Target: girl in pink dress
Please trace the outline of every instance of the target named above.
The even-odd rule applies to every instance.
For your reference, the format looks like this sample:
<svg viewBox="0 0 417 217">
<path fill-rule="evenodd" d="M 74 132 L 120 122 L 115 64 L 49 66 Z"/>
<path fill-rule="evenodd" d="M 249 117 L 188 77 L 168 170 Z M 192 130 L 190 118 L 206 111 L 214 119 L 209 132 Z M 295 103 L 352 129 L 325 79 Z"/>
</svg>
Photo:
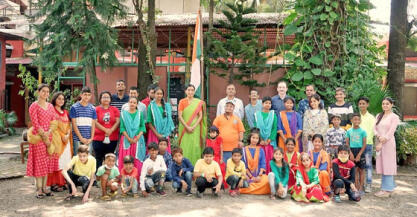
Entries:
<svg viewBox="0 0 417 217">
<path fill-rule="evenodd" d="M 41 139 L 35 143 L 30 144 L 28 157 L 26 175 L 28 176 L 35 177 L 36 186 L 37 192 L 36 196 L 39 200 L 45 196 L 52 196 L 52 193 L 46 189 L 47 177 L 48 173 L 59 170 L 57 163 L 51 163 L 51 157 L 46 150 L 51 144 L 52 130 L 50 126 L 51 121 L 55 120 L 55 113 L 53 105 L 47 102 L 50 90 L 47 84 L 40 84 L 37 90 L 38 94 L 38 100 L 31 104 L 29 110 L 32 126 L 31 135 L 40 137 Z"/>
<path fill-rule="evenodd" d="M 375 196 L 380 197 L 389 197 L 393 191 L 396 186 L 394 179 L 394 174 L 395 176 L 397 172 L 396 153 L 396 144 L 394 134 L 398 125 L 401 122 L 398 116 L 392 112 L 393 102 L 392 98 L 383 98 L 382 105 L 383 112 L 378 115 L 376 124 L 374 129 L 375 135 L 377 139 L 376 152 L 376 171 L 378 174 L 382 174 L 381 189 L 379 192 L 375 193 Z"/>
</svg>

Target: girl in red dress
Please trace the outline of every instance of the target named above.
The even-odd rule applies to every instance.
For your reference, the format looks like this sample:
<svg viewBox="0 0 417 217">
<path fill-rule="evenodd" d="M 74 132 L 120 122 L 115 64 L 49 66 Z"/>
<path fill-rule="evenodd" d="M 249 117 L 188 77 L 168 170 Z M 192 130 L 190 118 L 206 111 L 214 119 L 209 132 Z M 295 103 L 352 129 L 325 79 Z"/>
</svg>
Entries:
<svg viewBox="0 0 417 217">
<path fill-rule="evenodd" d="M 29 130 L 28 137 L 38 137 L 42 138 L 36 141 L 36 139 L 32 140 L 28 139 L 33 142 L 29 146 L 29 151 L 27 163 L 27 171 L 26 169 L 27 176 L 35 177 L 36 187 L 37 190 L 36 197 L 40 199 L 46 196 L 52 196 L 52 193 L 46 189 L 47 177 L 48 173 L 58 170 L 58 164 L 51 163 L 51 157 L 47 151 L 47 147 L 51 146 L 52 129 L 50 127 L 51 121 L 55 120 L 55 113 L 53 105 L 47 102 L 50 90 L 48 85 L 44 84 L 40 84 L 37 90 L 38 96 L 38 100 L 31 104 L 29 111 L 32 125 L 32 129 Z"/>
<path fill-rule="evenodd" d="M 221 169 L 222 175 L 224 178 L 225 176 L 226 167 L 223 159 L 223 141 L 221 137 L 219 135 L 219 129 L 215 126 L 211 126 L 209 129 L 209 135 L 207 139 L 206 140 L 206 147 L 212 147 L 214 151 L 214 159 L 219 165 Z M 225 187 L 226 188 L 227 183 L 223 180 Z"/>
</svg>

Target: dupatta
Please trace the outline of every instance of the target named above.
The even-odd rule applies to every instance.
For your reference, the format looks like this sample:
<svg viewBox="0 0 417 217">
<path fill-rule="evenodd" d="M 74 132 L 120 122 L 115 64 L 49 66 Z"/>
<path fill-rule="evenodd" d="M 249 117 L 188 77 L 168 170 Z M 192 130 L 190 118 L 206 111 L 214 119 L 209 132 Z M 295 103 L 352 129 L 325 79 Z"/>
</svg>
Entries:
<svg viewBox="0 0 417 217">
<path fill-rule="evenodd" d="M 272 109 L 271 112 L 270 110 L 266 119 L 263 119 L 262 112 L 260 111 L 256 112 L 255 115 L 255 119 L 256 125 L 260 130 L 260 135 L 263 140 L 267 140 L 271 136 L 273 123 L 274 121 L 275 113 Z M 271 145 L 274 147 L 276 147 L 276 139 L 271 141 Z"/>
<path fill-rule="evenodd" d="M 169 136 L 175 128 L 175 126 L 172 119 L 172 108 L 170 104 L 169 103 L 165 103 L 165 105 L 166 117 L 163 117 L 155 101 L 153 100 L 150 104 L 152 116 L 153 118 L 156 131 L 164 137 L 169 137 Z"/>
<path fill-rule="evenodd" d="M 139 129 L 140 125 L 140 112 L 139 114 L 138 110 L 133 118 L 130 113 L 128 111 L 124 110 L 123 110 L 121 114 L 122 120 L 124 124 L 126 131 L 126 132 L 130 138 L 134 138 L 136 135 L 137 137 L 136 133 Z M 146 153 L 146 149 L 145 142 L 143 134 L 139 139 L 137 143 L 136 150 L 136 154 L 135 158 L 143 162 L 145 159 Z M 126 137 L 124 137 L 123 144 L 123 148 L 125 149 L 129 149 L 131 145 L 129 141 L 128 141 Z"/>
</svg>

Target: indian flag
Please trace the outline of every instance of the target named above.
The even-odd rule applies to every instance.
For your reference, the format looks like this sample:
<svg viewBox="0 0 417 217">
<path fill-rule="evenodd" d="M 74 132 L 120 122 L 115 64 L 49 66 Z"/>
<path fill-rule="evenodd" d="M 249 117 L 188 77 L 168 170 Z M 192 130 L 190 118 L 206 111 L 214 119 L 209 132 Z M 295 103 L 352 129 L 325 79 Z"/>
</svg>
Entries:
<svg viewBox="0 0 417 217">
<path fill-rule="evenodd" d="M 201 93 L 202 87 L 202 62 L 202 32 L 201 17 L 200 10 L 199 10 L 195 26 L 195 32 L 193 46 L 192 60 L 191 73 L 190 84 L 194 85 L 196 89 L 195 96 L 196 97 L 200 98 L 202 95 L 202 91 Z"/>
</svg>

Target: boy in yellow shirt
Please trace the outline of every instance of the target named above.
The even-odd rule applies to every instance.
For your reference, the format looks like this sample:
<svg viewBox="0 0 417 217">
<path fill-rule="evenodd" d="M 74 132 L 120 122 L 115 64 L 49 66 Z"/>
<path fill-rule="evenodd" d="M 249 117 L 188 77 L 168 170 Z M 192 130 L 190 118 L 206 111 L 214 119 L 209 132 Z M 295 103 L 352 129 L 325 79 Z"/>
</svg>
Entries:
<svg viewBox="0 0 417 217">
<path fill-rule="evenodd" d="M 225 176 L 226 182 L 230 187 L 229 194 L 233 197 L 234 197 L 239 194 L 239 188 L 247 188 L 249 185 L 247 181 L 246 180 L 246 171 L 245 164 L 242 160 L 241 162 L 242 154 L 242 149 L 240 148 L 234 148 L 232 151 L 232 158 L 228 159 L 227 163 L 226 174 Z"/>
<path fill-rule="evenodd" d="M 70 195 L 64 200 L 71 200 L 77 193 L 76 186 L 81 186 L 84 194 L 82 199 L 83 203 L 88 201 L 90 191 L 93 184 L 95 180 L 96 164 L 96 160 L 93 156 L 89 155 L 88 146 L 84 145 L 80 145 L 77 149 L 77 155 L 73 157 L 71 161 L 62 171 L 62 173 L 67 182 L 69 186 L 68 190 Z"/>
<path fill-rule="evenodd" d="M 194 178 L 196 179 L 195 183 L 197 187 L 197 197 L 201 199 L 206 188 L 212 188 L 212 192 L 214 196 L 218 196 L 221 188 L 223 179 L 220 167 L 217 162 L 213 160 L 214 154 L 214 150 L 210 147 L 206 147 L 203 152 L 203 159 L 199 159 L 196 163 L 194 169 Z"/>
</svg>

